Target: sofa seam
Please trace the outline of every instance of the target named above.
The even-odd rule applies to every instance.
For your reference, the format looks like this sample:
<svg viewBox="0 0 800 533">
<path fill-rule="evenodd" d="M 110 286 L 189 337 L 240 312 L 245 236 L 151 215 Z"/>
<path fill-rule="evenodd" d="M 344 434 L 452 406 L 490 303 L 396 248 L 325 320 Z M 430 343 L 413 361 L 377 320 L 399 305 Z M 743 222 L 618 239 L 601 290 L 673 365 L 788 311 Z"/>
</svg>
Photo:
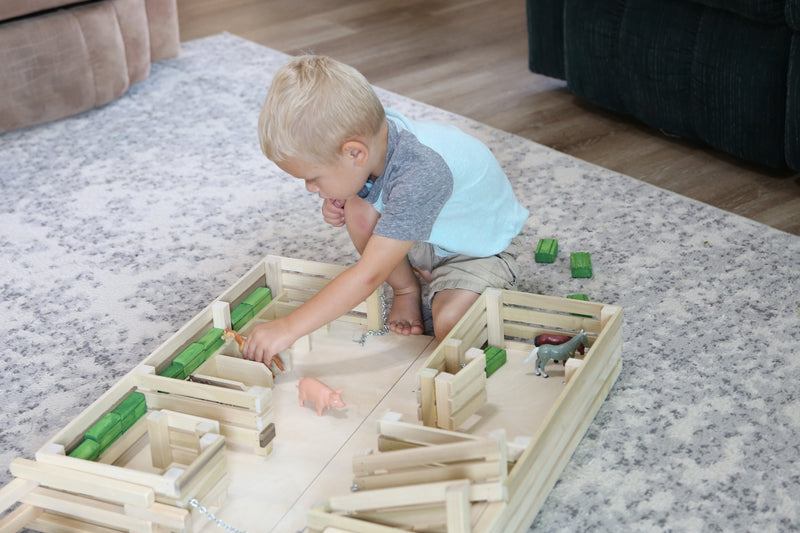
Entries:
<svg viewBox="0 0 800 533">
<path fill-rule="evenodd" d="M 71 8 L 64 11 L 74 19 L 80 31 L 81 41 L 89 63 L 89 68 L 92 79 L 92 86 L 94 91 L 92 99 L 93 104 L 92 107 L 97 107 L 98 95 L 97 78 L 94 67 L 92 63 L 92 54 L 89 48 L 83 26 L 79 18 Z"/>
</svg>

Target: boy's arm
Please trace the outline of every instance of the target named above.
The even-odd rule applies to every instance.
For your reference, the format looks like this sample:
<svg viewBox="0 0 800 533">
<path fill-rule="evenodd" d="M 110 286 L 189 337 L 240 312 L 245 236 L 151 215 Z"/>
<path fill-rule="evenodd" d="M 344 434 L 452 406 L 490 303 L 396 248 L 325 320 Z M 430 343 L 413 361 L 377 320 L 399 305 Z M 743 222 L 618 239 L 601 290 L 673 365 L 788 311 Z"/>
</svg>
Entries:
<svg viewBox="0 0 800 533">
<path fill-rule="evenodd" d="M 244 358 L 268 364 L 273 356 L 287 348 L 299 338 L 316 330 L 348 312 L 363 301 L 386 280 L 395 268 L 399 265 L 413 245 L 413 241 L 403 241 L 372 234 L 359 261 L 334 279 L 303 305 L 284 317 L 256 326 L 248 337 L 243 350 Z"/>
</svg>

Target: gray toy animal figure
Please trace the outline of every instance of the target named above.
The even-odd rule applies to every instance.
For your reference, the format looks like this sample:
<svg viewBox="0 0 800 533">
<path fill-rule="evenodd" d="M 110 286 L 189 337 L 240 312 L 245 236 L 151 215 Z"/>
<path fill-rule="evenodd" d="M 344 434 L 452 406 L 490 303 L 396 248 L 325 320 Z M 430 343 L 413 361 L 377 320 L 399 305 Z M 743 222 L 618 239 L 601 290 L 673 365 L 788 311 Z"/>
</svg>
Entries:
<svg viewBox="0 0 800 533">
<path fill-rule="evenodd" d="M 546 363 L 550 360 L 566 360 L 571 357 L 581 344 L 589 345 L 586 333 L 582 329 L 578 334 L 568 341 L 560 345 L 544 344 L 533 349 L 528 357 L 523 362 L 523 364 L 530 362 L 534 357 L 536 360 L 535 367 L 537 376 L 541 375 L 545 378 L 549 377 L 544 370 Z"/>
</svg>

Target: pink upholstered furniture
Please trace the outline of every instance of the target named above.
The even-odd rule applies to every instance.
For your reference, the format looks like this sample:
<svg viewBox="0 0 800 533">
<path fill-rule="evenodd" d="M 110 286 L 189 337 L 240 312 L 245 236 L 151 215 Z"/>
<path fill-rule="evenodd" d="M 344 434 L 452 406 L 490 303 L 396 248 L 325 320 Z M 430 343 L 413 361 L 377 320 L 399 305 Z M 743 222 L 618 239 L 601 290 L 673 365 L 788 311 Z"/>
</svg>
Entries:
<svg viewBox="0 0 800 533">
<path fill-rule="evenodd" d="M 179 36 L 176 0 L 103 0 L 78 2 L 74 0 L 1 0 L 0 5 L 0 133 L 69 116 L 106 104 L 126 93 L 131 85 L 149 76 L 151 62 L 177 55 L 179 51 Z"/>
</svg>

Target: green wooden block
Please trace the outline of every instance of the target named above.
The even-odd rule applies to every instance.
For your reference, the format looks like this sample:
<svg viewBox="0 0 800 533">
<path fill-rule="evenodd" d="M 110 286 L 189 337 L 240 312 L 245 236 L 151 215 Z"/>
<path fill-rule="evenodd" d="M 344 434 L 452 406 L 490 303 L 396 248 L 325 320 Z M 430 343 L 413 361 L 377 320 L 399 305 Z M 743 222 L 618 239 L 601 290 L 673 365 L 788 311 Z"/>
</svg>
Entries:
<svg viewBox="0 0 800 533">
<path fill-rule="evenodd" d="M 590 254 L 586 252 L 575 252 L 571 254 L 571 263 L 572 277 L 577 278 L 588 278 L 592 277 L 592 267 Z"/>
<path fill-rule="evenodd" d="M 205 352 L 214 352 L 226 342 L 221 337 L 225 330 L 218 328 L 213 328 L 197 341 L 197 343 L 203 346 Z"/>
<path fill-rule="evenodd" d="M 145 397 L 142 393 L 134 392 L 130 394 L 112 411 L 122 416 L 131 413 L 136 413 L 140 405 L 145 404 Z"/>
<path fill-rule="evenodd" d="M 72 451 L 68 456 L 91 461 L 94 461 L 99 456 L 101 448 L 99 444 L 92 440 L 84 439 L 79 446 L 78 446 Z"/>
<path fill-rule="evenodd" d="M 488 379 L 491 375 L 495 372 L 502 366 L 506 363 L 507 359 L 507 354 L 505 350 L 500 350 L 498 354 L 493 357 L 491 361 L 487 361 L 486 368 L 486 373 Z"/>
<path fill-rule="evenodd" d="M 242 303 L 252 306 L 254 314 L 258 313 L 272 301 L 271 290 L 267 287 L 257 287 Z"/>
<path fill-rule="evenodd" d="M 488 346 L 484 351 L 486 355 L 486 359 L 487 365 L 491 361 L 498 357 L 505 356 L 506 352 L 505 350 L 497 347 L 492 346 Z"/>
<path fill-rule="evenodd" d="M 101 419 L 88 429 L 84 435 L 84 439 L 93 440 L 99 445 L 100 451 L 104 450 L 112 443 L 123 433 L 121 417 L 117 413 L 109 412 L 104 415 Z"/>
<path fill-rule="evenodd" d="M 252 306 L 243 302 L 231 312 L 231 316 L 232 328 L 237 331 L 243 327 L 247 322 L 253 318 L 255 314 Z"/>
<path fill-rule="evenodd" d="M 492 346 L 488 346 L 483 350 L 486 355 L 487 362 L 494 356 L 496 356 L 501 349 L 497 347 Z"/>
<path fill-rule="evenodd" d="M 205 352 L 201 352 L 200 356 L 196 358 L 191 362 L 188 365 L 184 366 L 184 372 L 187 377 L 191 375 L 195 370 L 204 363 L 206 359 L 204 356 Z"/>
<path fill-rule="evenodd" d="M 204 346 L 199 343 L 193 343 L 188 346 L 177 356 L 173 359 L 172 364 L 177 364 L 185 368 L 193 366 L 195 360 L 202 357 L 202 353 L 204 350 Z M 188 375 L 189 372 L 184 372 Z"/>
<path fill-rule="evenodd" d="M 504 359 L 505 361 L 506 355 L 506 351 L 499 348 L 498 348 L 496 352 L 490 357 L 486 357 L 486 363 L 487 365 L 492 362 L 498 359 Z"/>
<path fill-rule="evenodd" d="M 573 294 L 571 295 L 567 295 L 566 298 L 571 299 L 583 301 L 589 301 L 588 295 L 584 294 Z"/>
<path fill-rule="evenodd" d="M 128 430 L 146 411 L 146 404 L 144 395 L 140 393 L 134 392 L 127 396 L 112 412 L 118 414 L 121 418 L 123 432 Z"/>
<path fill-rule="evenodd" d="M 584 294 L 573 294 L 571 295 L 567 295 L 566 298 L 571 299 L 583 301 L 589 301 L 588 295 Z M 592 318 L 592 315 L 588 315 L 576 313 L 570 313 L 570 315 L 588 318 Z"/>
<path fill-rule="evenodd" d="M 507 358 L 507 354 L 506 350 L 493 346 L 489 346 L 483 351 L 486 355 L 486 374 L 488 378 L 492 374 L 506 362 Z"/>
<path fill-rule="evenodd" d="M 166 377 L 183 380 L 186 379 L 187 375 L 184 371 L 184 367 L 181 365 L 173 363 L 158 375 Z"/>
<path fill-rule="evenodd" d="M 555 239 L 540 239 L 535 252 L 535 261 L 541 263 L 552 263 L 555 261 L 558 251 L 558 241 Z"/>
</svg>

